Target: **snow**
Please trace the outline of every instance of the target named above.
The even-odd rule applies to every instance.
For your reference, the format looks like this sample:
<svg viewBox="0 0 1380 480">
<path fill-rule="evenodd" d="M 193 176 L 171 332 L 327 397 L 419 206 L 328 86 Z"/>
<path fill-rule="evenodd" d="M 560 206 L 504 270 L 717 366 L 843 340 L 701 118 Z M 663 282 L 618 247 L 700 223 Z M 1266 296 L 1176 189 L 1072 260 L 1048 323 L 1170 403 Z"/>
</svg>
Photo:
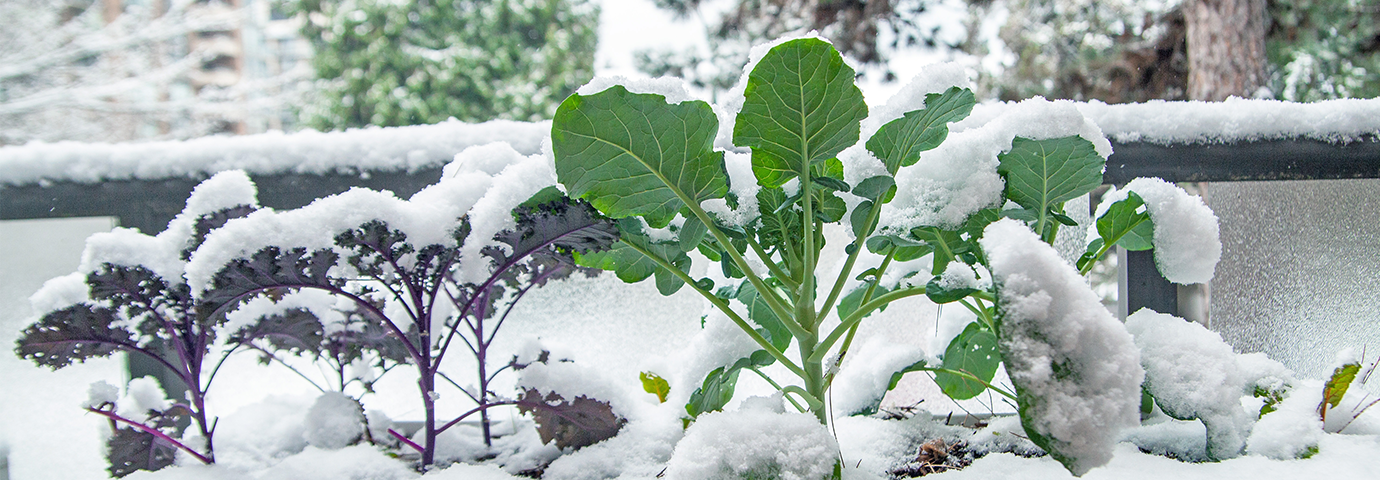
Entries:
<svg viewBox="0 0 1380 480">
<path fill-rule="evenodd" d="M 1301 137 L 1338 142 L 1355 141 L 1365 136 L 1380 133 L 1380 99 L 1343 99 L 1306 103 L 1300 103 L 1232 97 L 1223 102 L 1203 102 L 1199 101 L 1173 102 L 1154 100 L 1145 103 L 1109 105 L 1099 101 L 1078 104 L 1079 110 L 1101 127 L 1108 136 L 1120 142 L 1146 142 L 1162 144 L 1181 143 L 1218 143 Z"/>
<path fill-rule="evenodd" d="M 832 404 L 835 415 L 840 417 L 852 415 L 878 405 L 887 391 L 893 373 L 926 358 L 925 351 L 910 345 L 894 343 L 883 337 L 872 337 L 858 348 L 851 349 L 849 355 L 841 367 L 833 383 Z"/>
<path fill-rule="evenodd" d="M 700 416 L 677 445 L 666 469 L 666 478 L 673 479 L 751 478 L 780 478 L 784 480 L 810 480 L 823 478 L 831 474 L 837 457 L 838 445 L 827 429 L 813 416 L 799 413 L 778 413 L 770 411 L 751 410 L 747 411 L 710 413 Z"/>
<path fill-rule="evenodd" d="M 1247 440 L 1247 452 L 1253 455 L 1259 455 L 1278 460 L 1287 460 L 1298 458 L 1306 453 L 1308 449 L 1316 447 L 1322 450 L 1321 440 L 1324 436 L 1323 423 L 1318 414 L 1318 406 L 1322 400 L 1323 382 L 1316 380 L 1303 380 L 1293 385 L 1285 399 L 1277 405 L 1277 410 L 1261 417 Z"/>
<path fill-rule="evenodd" d="M 106 180 L 171 178 L 209 176 L 218 172 L 237 169 L 258 175 L 284 173 L 313 173 L 415 170 L 443 165 L 467 147 L 504 140 L 526 154 L 538 153 L 543 139 L 549 135 L 550 122 L 494 121 L 478 124 L 448 121 L 432 125 L 400 127 L 373 127 L 335 132 L 303 131 L 289 134 L 278 132 L 233 137 L 223 136 L 204 137 L 190 140 L 115 144 L 67 142 L 48 143 L 34 142 L 25 145 L 0 147 L 0 185 L 19 185 L 51 181 L 94 183 Z"/>
<path fill-rule="evenodd" d="M 980 242 L 988 256 L 997 288 L 1001 319 L 999 342 L 1009 376 L 1031 400 L 1021 413 L 1028 432 L 1046 437 L 1064 456 L 1070 471 L 1078 476 L 1109 461 L 1122 430 L 1139 425 L 1140 386 L 1144 377 L 1137 350 L 1124 326 L 1112 317 L 1076 270 L 1018 220 L 1006 219 L 990 224 Z"/>
<path fill-rule="evenodd" d="M 631 93 L 662 95 L 668 104 L 679 104 L 686 101 L 697 100 L 687 92 L 684 80 L 677 77 L 660 77 L 652 79 L 638 78 L 629 78 L 621 76 L 599 76 L 594 78 L 575 92 L 580 95 L 593 95 L 616 85 L 622 86 Z"/>
<path fill-rule="evenodd" d="M 311 446 L 328 450 L 336 450 L 346 447 L 361 437 L 365 429 L 364 424 L 365 418 L 357 401 L 338 392 L 327 392 L 319 396 L 308 411 L 304 423 L 304 436 Z"/>
<path fill-rule="evenodd" d="M 1141 351 L 1141 361 L 1146 373 L 1146 387 L 1155 398 L 1158 405 L 1175 418 L 1200 418 L 1207 427 L 1207 452 L 1213 459 L 1235 458 L 1244 450 L 1246 438 L 1254 422 L 1253 417 L 1242 407 L 1241 397 L 1248 394 L 1247 385 L 1237 366 L 1236 355 L 1217 333 L 1208 330 L 1200 324 L 1145 309 L 1126 317 L 1126 328 L 1135 338 L 1136 345 Z"/>
<path fill-rule="evenodd" d="M 883 232 L 905 232 L 917 226 L 935 226 L 954 230 L 972 214 L 984 208 L 998 206 L 1005 183 L 997 172 L 998 154 L 1010 150 L 1013 139 L 1018 136 L 1038 140 L 1077 135 L 1091 142 L 1099 155 L 1105 157 L 1111 154 L 1111 145 L 1103 136 L 1097 125 L 1083 116 L 1071 101 L 1050 101 L 1037 97 L 1014 104 L 1003 104 L 1003 108 L 981 112 L 976 107 L 972 116 L 950 125 L 951 131 L 945 142 L 936 148 L 922 153 L 917 164 L 901 170 L 896 176 L 897 195 L 881 212 L 879 223 Z"/>
<path fill-rule="evenodd" d="M 106 403 L 115 403 L 119 397 L 119 388 L 105 381 L 99 381 L 91 384 L 89 388 L 88 400 L 81 405 L 83 407 L 92 408 L 96 408 Z"/>
<path fill-rule="evenodd" d="M 473 230 L 461 249 L 465 258 L 479 259 L 482 248 L 495 243 L 491 240 L 496 233 L 513 226 L 510 210 L 540 190 L 555 183 L 554 168 L 545 156 L 538 154 L 523 156 L 509 146 L 486 144 L 460 153 L 439 182 L 420 191 L 408 200 L 399 199 L 390 192 L 358 188 L 317 200 L 302 208 L 282 212 L 263 208 L 246 217 L 233 220 L 207 237 L 186 265 L 187 280 L 195 292 L 204 291 L 220 268 L 234 259 L 245 258 L 266 247 L 303 248 L 309 251 L 334 248 L 335 235 L 374 220 L 383 221 L 391 228 L 403 232 L 412 245 L 453 245 L 455 241 L 451 234 L 461 216 L 466 216 Z M 459 278 L 463 281 L 481 280 L 488 275 L 486 262 L 464 262 Z"/>
<path fill-rule="evenodd" d="M 1181 188 L 1159 178 L 1136 178 L 1119 190 L 1114 188 L 1105 193 L 1096 216 L 1103 216 L 1112 203 L 1126 199 L 1128 191 L 1137 193 L 1143 200 L 1154 227 L 1153 240 L 1155 260 L 1159 271 L 1170 281 L 1184 285 L 1206 283 L 1212 279 L 1222 251 L 1217 218 L 1199 196 L 1189 194 Z"/>
<path fill-rule="evenodd" d="M 150 375 L 130 380 L 127 385 L 125 395 L 117 402 L 119 415 L 137 421 L 145 421 L 149 416 L 149 410 L 166 411 L 171 404 L 157 379 Z"/>
<path fill-rule="evenodd" d="M 882 126 L 892 121 L 903 117 L 906 112 L 924 109 L 926 96 L 935 93 L 942 93 L 952 87 L 967 88 L 971 86 L 966 70 L 961 65 L 954 63 L 943 63 L 929 65 L 913 77 L 882 106 L 872 109 L 862 125 L 861 139 L 868 139 Z"/>
<path fill-rule="evenodd" d="M 962 438 L 989 451 L 1034 452 L 1017 418 L 1007 416 L 978 433 L 941 425 L 923 412 L 903 422 L 844 415 L 878 400 L 892 371 L 926 357 L 922 348 L 895 343 L 895 336 L 861 336 L 836 381 L 832 399 L 839 442 L 811 416 L 784 412 L 779 395 L 763 395 L 760 378 L 742 375 L 738 403 L 682 429 L 683 402 L 710 370 L 729 364 L 759 348 L 721 313 L 709 313 L 697 331 L 698 299 L 655 308 L 632 287 L 606 279 L 571 279 L 536 293 L 513 317 L 537 317 L 524 326 L 569 361 L 530 365 L 511 383 L 606 400 L 629 421 L 618 437 L 572 453 L 541 445 L 526 419 L 497 423 L 514 432 L 486 451 L 470 425 L 455 427 L 437 442 L 447 458 L 478 461 L 490 452 L 511 468 L 458 464 L 419 475 L 373 446 L 345 446 L 364 431 L 359 406 L 341 394 L 256 399 L 221 417 L 216 468 L 185 462 L 167 471 L 134 473 L 130 478 L 507 478 L 516 470 L 550 462 L 545 478 L 631 477 L 703 478 L 776 469 L 785 477 L 813 478 L 829 471 L 842 448 L 848 478 L 876 478 L 931 437 Z M 1011 377 L 1055 400 L 1034 407 L 1026 424 L 1068 446 L 1087 478 L 1366 478 L 1380 467 L 1380 442 L 1365 416 L 1351 436 L 1327 433 L 1316 415 L 1322 383 L 1300 379 L 1262 354 L 1236 355 L 1214 334 L 1192 323 L 1147 312 L 1133 316 L 1123 330 L 1059 255 L 1014 220 L 995 223 L 982 243 L 993 262 L 993 275 L 950 267 L 940 279 L 946 285 L 984 285 L 994 277 L 1005 304 L 1003 347 L 1034 361 L 1013 360 Z M 331 248 L 333 234 L 371 219 L 385 219 L 416 243 L 445 243 L 456 218 L 467 213 L 474 231 L 464 250 L 473 259 L 496 231 L 512 226 L 508 209 L 555 181 L 542 146 L 550 124 L 501 122 L 472 125 L 449 122 L 436 125 L 127 144 L 36 143 L 0 149 L 0 184 L 214 176 L 196 189 L 183 214 L 157 237 L 122 228 L 91 237 L 77 273 L 49 281 L 30 300 L 36 312 L 85 300 L 83 274 L 105 263 L 150 265 L 164 279 L 203 289 L 216 267 L 267 245 Z M 1213 142 L 1302 136 L 1340 142 L 1380 132 L 1380 103 L 1369 99 L 1300 104 L 1236 99 L 1220 104 L 1177 102 L 1113 105 L 1032 99 L 1023 102 L 980 104 L 969 119 L 953 124 L 950 140 L 897 178 L 902 191 L 884 212 L 883 224 L 895 230 L 922 224 L 952 226 L 977 209 L 992 205 L 1003 187 L 995 172 L 996 157 L 1017 135 L 1039 139 L 1078 134 L 1109 156 L 1109 141 Z M 405 200 L 387 192 L 354 190 L 287 213 L 264 209 L 217 232 L 188 264 L 179 259 L 196 216 L 230 206 L 257 204 L 250 174 L 417 170 L 446 163 L 441 182 Z M 1166 184 L 1139 180 L 1126 187 L 1144 197 L 1156 225 L 1157 260 L 1171 280 L 1191 283 L 1210 279 L 1220 249 L 1215 218 L 1198 199 Z M 112 360 L 83 374 L 39 372 L 72 384 L 42 392 L 37 381 L 5 369 L 6 381 L 30 393 L 5 392 L 3 442 L 15 446 L 16 479 L 37 478 L 43 467 L 32 459 L 70 453 L 29 437 L 46 427 L 26 419 L 48 402 L 70 411 L 96 373 L 117 378 Z M 924 95 L 969 82 L 961 67 L 945 65 L 926 70 L 866 121 L 870 129 L 921 105 Z M 993 452 L 966 469 L 942 474 L 946 478 L 1067 478 L 1057 461 Z M 738 226 L 757 215 L 749 154 L 729 151 L 726 166 L 741 208 L 706 201 L 705 209 Z M 1198 423 L 1167 420 L 1136 427 L 1141 365 L 1169 408 L 1229 425 L 1203 429 Z M 1245 445 L 1247 455 L 1215 464 L 1186 464 L 1140 453 L 1137 448 L 1184 457 L 1207 451 L 1209 430 L 1219 443 Z M 946 308 L 918 343 L 938 352 L 973 318 L 963 308 Z M 1279 410 L 1251 424 L 1240 394 L 1253 387 L 1292 388 Z M 130 382 L 120 410 L 133 416 L 168 404 L 157 385 L 146 378 Z M 229 319 L 235 326 L 270 308 L 310 307 L 321 316 L 331 304 L 306 295 L 290 295 L 275 305 L 250 303 Z M 585 88 L 616 81 L 675 102 L 692 98 L 669 80 L 596 80 Z M 419 412 L 374 408 L 390 400 L 370 396 L 367 417 L 372 437 L 385 439 L 390 413 L 413 419 Z M 91 419 L 79 416 L 59 427 L 82 438 L 76 457 L 100 455 Z M 656 371 L 672 382 L 670 400 L 663 404 L 639 389 L 637 371 Z M 843 153 L 850 182 L 875 174 L 880 165 L 861 148 Z M 102 381 L 90 386 L 87 403 L 115 400 L 119 389 Z M 1055 365 L 1064 365 L 1086 382 L 1080 387 L 1050 377 Z M 888 312 L 929 322 L 931 304 L 920 303 L 909 312 Z M 731 137 L 733 95 L 717 110 Z M 377 388 L 416 388 L 399 373 Z M 463 279 L 486 275 L 482 262 L 467 262 Z M 228 381 L 262 374 L 227 368 Z M 1292 460 L 1311 446 L 1320 450 L 1311 460 Z M 432 392 L 449 403 L 461 394 Z M 610 298 L 584 302 L 591 290 Z"/>
</svg>

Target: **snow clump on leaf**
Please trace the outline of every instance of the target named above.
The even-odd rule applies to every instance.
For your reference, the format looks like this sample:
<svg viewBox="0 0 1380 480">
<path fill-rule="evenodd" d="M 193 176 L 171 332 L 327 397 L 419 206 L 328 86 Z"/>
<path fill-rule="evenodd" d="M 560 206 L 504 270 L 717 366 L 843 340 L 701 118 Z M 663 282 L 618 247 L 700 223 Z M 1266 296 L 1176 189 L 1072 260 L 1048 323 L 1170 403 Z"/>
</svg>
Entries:
<svg viewBox="0 0 1380 480">
<path fill-rule="evenodd" d="M 1112 189 L 1105 194 L 1096 216 L 1101 217 L 1112 204 L 1128 197 L 1127 192 L 1134 192 L 1142 198 L 1154 227 L 1153 240 L 1155 260 L 1159 270 L 1167 280 L 1183 285 L 1209 282 L 1222 253 L 1217 217 L 1199 196 L 1190 195 L 1180 187 L 1158 178 L 1137 178 L 1120 189 Z M 1095 235 L 1094 229 L 1090 229 L 1090 234 Z"/>
<path fill-rule="evenodd" d="M 988 226 L 981 243 L 989 258 L 998 294 L 999 315 L 999 345 L 1010 377 L 1017 389 L 1021 421 L 1030 438 L 1077 476 L 1110 461 L 1122 430 L 1139 425 L 1140 386 L 1144 377 L 1138 353 L 1126 328 L 1102 306 L 1098 297 L 1072 266 L 1064 262 L 1052 247 L 1044 243 L 1020 221 L 1005 219 Z"/>
<path fill-rule="evenodd" d="M 1254 421 L 1242 407 L 1240 399 L 1246 392 L 1247 383 L 1237 364 L 1237 356 L 1219 335 L 1196 323 L 1143 308 L 1127 318 L 1126 327 L 1132 334 L 1141 352 L 1141 360 L 1147 375 L 1146 386 L 1160 407 L 1172 417 L 1179 419 L 1201 419 L 1207 430 L 1207 454 L 1211 458 L 1220 460 L 1239 456 L 1245 446 L 1245 441 Z"/>
</svg>

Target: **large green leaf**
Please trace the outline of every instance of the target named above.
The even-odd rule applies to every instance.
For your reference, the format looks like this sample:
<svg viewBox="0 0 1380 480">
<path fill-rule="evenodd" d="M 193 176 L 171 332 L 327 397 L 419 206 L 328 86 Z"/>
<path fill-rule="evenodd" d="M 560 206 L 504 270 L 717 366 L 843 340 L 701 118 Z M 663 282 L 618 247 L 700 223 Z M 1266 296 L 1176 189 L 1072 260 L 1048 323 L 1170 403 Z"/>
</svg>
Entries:
<svg viewBox="0 0 1380 480">
<path fill-rule="evenodd" d="M 1128 250 L 1135 251 L 1147 250 L 1153 248 L 1153 223 L 1146 209 L 1142 198 L 1134 192 L 1128 192 L 1127 198 L 1112 204 L 1102 216 L 1097 219 L 1096 226 L 1099 236 L 1107 243 L 1114 245 L 1120 245 Z"/>
<path fill-rule="evenodd" d="M 932 93 L 926 95 L 925 108 L 908 112 L 901 118 L 889 122 L 883 126 L 866 142 L 866 148 L 885 164 L 888 171 L 894 176 L 901 166 L 911 166 L 918 161 L 921 152 L 932 149 L 941 144 L 948 134 L 948 123 L 960 120 L 968 116 L 976 102 L 971 90 L 952 87 L 942 94 Z"/>
<path fill-rule="evenodd" d="M 978 323 L 974 322 L 969 324 L 962 333 L 952 340 L 946 350 L 942 366 L 946 369 L 966 372 L 990 384 L 1001 360 L 996 337 L 991 331 Z M 945 394 L 954 399 L 961 400 L 975 397 L 988 388 L 985 384 L 960 375 L 942 371 L 936 372 L 935 380 Z"/>
<path fill-rule="evenodd" d="M 744 94 L 744 104 L 735 120 L 733 141 L 737 146 L 751 147 L 753 171 L 760 185 L 779 186 L 805 171 L 805 167 L 833 158 L 844 149 L 856 143 L 860 133 L 860 122 L 868 113 L 861 91 L 854 84 L 855 72 L 845 64 L 833 46 L 819 39 L 805 38 L 783 43 L 771 49 L 750 73 Z"/>
<path fill-rule="evenodd" d="M 1043 236 L 1045 225 L 1052 221 L 1051 212 L 1059 213 L 1064 202 L 1088 193 L 1101 184 L 1105 159 L 1098 155 L 1092 143 L 1078 136 L 1070 136 L 1056 139 L 1034 140 L 1018 137 L 1014 139 L 1010 151 L 999 155 L 998 172 L 1005 178 L 1006 184 L 1005 194 L 1008 199 L 1036 213 L 1039 231 Z"/>
<path fill-rule="evenodd" d="M 592 95 L 572 95 L 560 105 L 552 122 L 552 143 L 558 180 L 573 197 L 586 199 L 601 212 L 611 217 L 641 216 L 654 228 L 664 227 L 688 202 L 697 205 L 704 200 L 723 197 L 727 191 L 727 177 L 721 153 L 711 147 L 718 128 L 717 118 L 707 103 L 697 100 L 668 105 L 662 95 L 630 93 L 620 85 Z"/>
</svg>

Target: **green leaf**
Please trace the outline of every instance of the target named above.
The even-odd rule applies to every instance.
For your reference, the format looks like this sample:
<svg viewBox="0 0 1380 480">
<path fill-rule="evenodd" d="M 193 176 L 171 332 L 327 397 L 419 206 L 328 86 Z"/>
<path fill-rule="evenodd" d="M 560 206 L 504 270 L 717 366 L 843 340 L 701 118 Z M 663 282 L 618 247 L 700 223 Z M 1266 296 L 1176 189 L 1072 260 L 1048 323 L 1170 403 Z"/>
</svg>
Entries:
<svg viewBox="0 0 1380 480">
<path fill-rule="evenodd" d="M 648 393 L 656 395 L 661 403 L 665 403 L 670 390 L 669 383 L 663 378 L 651 372 L 640 372 L 639 377 L 644 389 Z"/>
<path fill-rule="evenodd" d="M 871 200 L 865 200 L 856 206 L 850 215 L 850 222 L 855 238 L 865 237 L 870 234 L 875 230 L 875 225 L 868 221 L 875 203 Z M 853 245 L 849 244 L 850 248 Z"/>
<path fill-rule="evenodd" d="M 1127 198 L 1113 203 L 1103 215 L 1097 219 L 1096 226 L 1099 235 L 1104 241 L 1114 245 L 1119 245 L 1131 251 L 1141 251 L 1153 248 L 1153 236 L 1154 226 L 1141 197 L 1134 192 L 1128 192 Z"/>
<path fill-rule="evenodd" d="M 926 94 L 925 108 L 905 113 L 903 117 L 884 124 L 866 143 L 866 148 L 885 164 L 888 171 L 894 176 L 901 166 L 911 166 L 918 161 L 921 152 L 935 148 L 948 136 L 948 123 L 960 120 L 968 116 L 976 102 L 975 97 L 971 90 L 952 87 L 941 94 Z"/>
<path fill-rule="evenodd" d="M 689 269 L 690 259 L 680 248 L 679 242 L 653 243 L 646 235 L 639 221 L 632 218 L 625 218 L 618 221 L 619 241 L 615 243 L 607 250 L 581 254 L 577 252 L 574 258 L 577 264 L 593 268 L 612 271 L 625 283 L 636 283 L 655 275 L 658 290 L 668 296 L 679 289 L 684 283 L 680 278 L 664 268 L 656 261 L 633 248 L 635 246 L 645 250 L 683 271 Z"/>
<path fill-rule="evenodd" d="M 1324 386 L 1323 395 L 1323 404 L 1319 406 L 1319 411 L 1324 420 L 1326 417 L 1325 412 L 1327 408 L 1333 408 L 1337 407 L 1345 395 L 1360 370 L 1360 365 L 1357 363 L 1349 363 L 1336 368 Z"/>
<path fill-rule="evenodd" d="M 969 295 L 978 291 L 977 289 L 969 288 L 959 288 L 947 289 L 940 286 L 938 282 L 941 277 L 935 276 L 926 284 L 926 294 L 929 299 L 936 304 L 945 304 L 955 302 L 967 297 Z"/>
<path fill-rule="evenodd" d="M 948 265 L 960 254 L 970 251 L 971 245 L 963 239 L 960 232 L 945 230 L 935 227 L 917 227 L 911 231 L 912 236 L 925 242 L 932 247 L 934 253 L 933 260 L 932 275 L 940 275 Z"/>
<path fill-rule="evenodd" d="M 820 176 L 816 177 L 812 177 L 811 180 L 820 186 L 837 191 L 847 192 L 851 189 L 848 184 L 842 180 L 824 176 Z"/>
<path fill-rule="evenodd" d="M 972 322 L 947 346 L 942 366 L 946 369 L 966 372 L 988 383 L 992 380 L 1001 361 L 996 335 L 977 322 Z M 961 400 L 975 397 L 986 389 L 986 385 L 960 375 L 942 371 L 936 372 L 935 380 L 945 394 L 956 400 Z"/>
<path fill-rule="evenodd" d="M 736 298 L 748 307 L 748 318 L 763 328 L 760 331 L 774 347 L 783 351 L 789 346 L 793 337 L 788 328 L 776 314 L 750 281 L 743 281 L 737 291 Z"/>
<path fill-rule="evenodd" d="M 862 283 L 858 288 L 851 291 L 840 300 L 837 307 L 838 314 L 840 319 L 848 318 L 851 315 L 860 307 L 864 304 L 864 297 L 871 281 Z M 890 290 L 884 286 L 878 285 L 875 290 L 871 298 L 876 298 L 889 292 Z M 876 311 L 883 311 L 887 308 L 885 304 Z M 864 318 L 872 313 L 869 312 Z"/>
<path fill-rule="evenodd" d="M 1100 238 L 1096 238 L 1090 242 L 1085 251 L 1076 262 L 1076 267 L 1081 271 L 1086 268 L 1087 264 L 1097 261 L 1099 257 L 1097 255 L 1105 244 L 1104 239 Z"/>
<path fill-rule="evenodd" d="M 900 262 L 910 261 L 931 253 L 932 247 L 926 243 L 894 235 L 878 235 L 867 239 L 866 246 L 870 252 L 878 254 L 885 254 L 895 247 L 894 260 Z"/>
<path fill-rule="evenodd" d="M 845 201 L 834 193 L 824 190 L 815 190 L 817 199 L 815 205 L 815 217 L 823 222 L 830 223 L 839 222 L 847 212 L 847 205 Z"/>
<path fill-rule="evenodd" d="M 1028 210 L 1038 212 L 1037 225 L 1038 233 L 1044 236 L 1050 214 L 1069 200 L 1088 193 L 1101 184 L 1105 159 L 1098 155 L 1092 143 L 1078 136 L 1044 140 L 1034 140 L 1018 137 L 1014 139 L 1010 151 L 999 155 L 998 171 L 1006 180 L 1005 196 Z"/>
<path fill-rule="evenodd" d="M 723 254 L 718 250 L 702 242 L 697 248 L 698 251 L 705 256 L 708 260 L 716 262 L 720 261 Z"/>
<path fill-rule="evenodd" d="M 671 105 L 661 95 L 629 93 L 623 86 L 614 86 L 602 92 L 586 96 L 575 94 L 566 99 L 557 110 L 552 123 L 552 141 L 557 177 L 572 197 L 586 199 L 605 215 L 616 218 L 640 215 L 654 228 L 662 228 L 688 204 L 698 205 L 703 200 L 723 197 L 727 191 L 727 179 L 721 153 L 713 151 L 712 143 L 717 131 L 717 118 L 707 103 L 694 100 Z"/>
<path fill-rule="evenodd" d="M 542 205 L 554 202 L 559 201 L 566 196 L 560 189 L 553 185 L 543 189 L 519 205 L 518 208 L 524 208 L 535 209 Z"/>
<path fill-rule="evenodd" d="M 899 382 L 903 377 L 905 373 L 920 371 L 926 368 L 927 362 L 923 359 L 913 364 L 906 367 L 899 371 L 893 373 L 889 381 L 888 391 L 895 389 Z"/>
<path fill-rule="evenodd" d="M 861 120 L 867 116 L 867 108 L 861 92 L 854 83 L 855 72 L 845 64 L 839 53 L 827 42 L 812 37 L 785 42 L 771 49 L 749 74 L 744 93 L 744 103 L 735 120 L 733 141 L 735 145 L 752 148 L 752 166 L 759 184 L 770 187 L 779 186 L 806 171 L 808 167 L 834 157 L 844 149 L 856 143 L 859 137 Z"/>
<path fill-rule="evenodd" d="M 730 401 L 733 396 L 739 374 L 744 368 L 751 368 L 764 367 L 772 364 L 776 360 L 764 350 L 759 350 L 747 357 L 741 358 L 728 367 L 721 367 L 712 371 L 706 377 L 701 386 L 692 393 L 686 406 L 687 412 L 692 419 L 703 413 L 721 410 Z"/>
<path fill-rule="evenodd" d="M 875 202 L 880 200 L 883 203 L 887 203 L 895 196 L 895 181 L 892 177 L 884 175 L 878 175 L 866 179 L 859 183 L 851 192 L 855 195 Z"/>
<path fill-rule="evenodd" d="M 688 252 L 696 249 L 701 243 L 708 231 L 708 227 L 696 216 L 693 215 L 685 220 L 680 229 L 679 234 L 679 243 L 682 250 Z"/>
<path fill-rule="evenodd" d="M 1262 387 L 1257 385 L 1254 389 L 1253 394 L 1254 397 L 1263 399 L 1263 404 L 1259 411 L 1257 418 L 1258 419 L 1278 409 L 1278 404 L 1284 400 L 1287 394 L 1286 388 L 1273 389 Z"/>
<path fill-rule="evenodd" d="M 1027 222 L 1033 222 L 1039 219 L 1038 212 L 1022 208 L 1020 209 L 1016 209 L 1002 210 L 1000 213 L 1001 217 L 1024 221 Z"/>
</svg>

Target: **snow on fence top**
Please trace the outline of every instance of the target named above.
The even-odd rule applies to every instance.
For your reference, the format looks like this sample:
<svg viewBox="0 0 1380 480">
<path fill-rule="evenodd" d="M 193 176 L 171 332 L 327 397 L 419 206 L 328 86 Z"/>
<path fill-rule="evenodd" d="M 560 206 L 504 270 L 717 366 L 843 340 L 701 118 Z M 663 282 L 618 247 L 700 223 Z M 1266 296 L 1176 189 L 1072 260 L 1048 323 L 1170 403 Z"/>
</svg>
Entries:
<svg viewBox="0 0 1380 480">
<path fill-rule="evenodd" d="M 187 140 L 113 144 L 105 143 L 58 142 L 54 143 L 34 142 L 21 146 L 0 147 L 0 186 L 60 181 L 95 183 L 107 180 L 207 177 L 221 171 L 240 169 L 254 174 L 311 173 L 414 170 L 445 165 L 466 147 L 504 141 L 523 154 L 539 153 L 541 144 L 549 135 L 550 123 L 501 121 L 472 124 L 452 120 L 432 125 L 400 127 L 373 127 L 335 132 L 304 131 L 290 134 L 279 132 L 234 137 L 216 136 Z"/>
<path fill-rule="evenodd" d="M 119 144 L 67 142 L 49 143 L 36 142 L 21 146 L 0 147 L 0 186 L 60 181 L 94 183 L 106 180 L 205 177 L 220 171 L 239 169 L 258 174 L 415 170 L 443 165 L 468 146 L 504 141 L 523 154 L 539 153 L 541 143 L 549 136 L 550 122 L 495 121 L 477 124 L 448 121 L 433 125 L 383 128 L 375 127 L 337 132 L 306 131 L 290 134 L 278 132 L 237 137 L 208 137 L 190 140 Z M 1108 138 L 1119 143 L 1142 142 L 1160 144 L 1217 143 L 1295 138 L 1308 138 L 1333 142 L 1349 142 L 1380 134 L 1380 99 L 1344 99 L 1305 104 L 1270 100 L 1229 99 L 1224 102 L 1156 102 L 1110 105 L 1098 101 L 1073 103 L 1081 113 L 1097 125 Z M 953 132 L 984 124 L 1017 104 L 994 102 L 977 106 L 970 117 L 953 125 Z"/>
<path fill-rule="evenodd" d="M 1100 127 L 1107 138 L 1120 143 L 1141 142 L 1161 144 L 1188 143 L 1222 143 L 1293 138 L 1308 138 L 1333 142 L 1348 142 L 1380 134 L 1380 99 L 1343 99 L 1309 103 L 1298 103 L 1273 100 L 1250 100 L 1233 97 L 1223 102 L 1179 102 L 1151 101 L 1146 103 L 1110 105 L 1097 101 L 1078 104 L 1079 110 Z"/>
</svg>

